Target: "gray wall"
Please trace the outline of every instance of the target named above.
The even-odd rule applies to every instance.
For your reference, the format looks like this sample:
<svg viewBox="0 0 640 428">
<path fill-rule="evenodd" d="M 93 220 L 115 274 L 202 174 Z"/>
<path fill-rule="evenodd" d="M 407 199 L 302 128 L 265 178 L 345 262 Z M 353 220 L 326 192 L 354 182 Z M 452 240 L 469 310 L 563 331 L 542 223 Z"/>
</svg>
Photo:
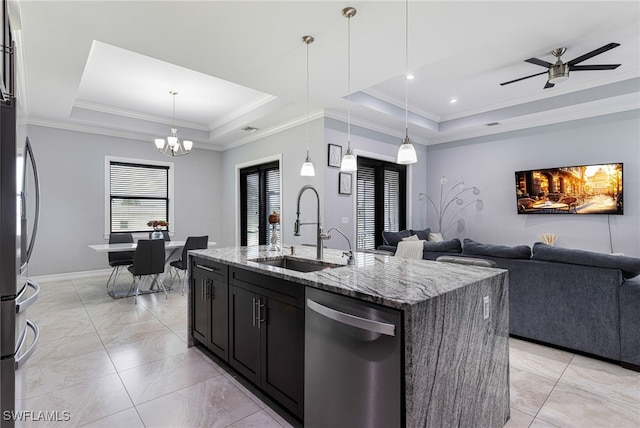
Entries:
<svg viewBox="0 0 640 428">
<path fill-rule="evenodd" d="M 195 149 L 191 155 L 175 158 L 165 156 L 156 151 L 152 143 L 121 138 L 29 125 L 28 132 L 38 165 L 41 182 L 41 218 L 36 242 L 29 269 L 32 276 L 109 268 L 106 253 L 99 254 L 88 248 L 89 244 L 104 243 L 104 156 L 110 156 L 174 162 L 175 216 L 171 226 L 175 233 L 172 239 L 183 240 L 190 235 L 208 234 L 211 240 L 217 241 L 221 234 L 221 207 L 219 203 L 221 196 L 221 155 L 217 152 Z"/>
<path fill-rule="evenodd" d="M 558 235 L 557 246 L 603 252 L 611 252 L 609 234 L 610 229 L 613 251 L 636 257 L 640 256 L 640 114 L 636 110 L 621 113 L 468 140 L 458 143 L 435 145 L 428 148 L 428 194 L 437 201 L 439 197 L 441 176 L 446 176 L 450 185 L 462 181 L 481 188 L 482 210 L 478 211 L 475 206 L 469 207 L 460 217 L 464 219 L 464 229 L 458 230 L 455 226 L 447 232 L 446 238 L 470 238 L 481 242 L 511 245 L 522 244 L 530 245 L 539 240 L 542 233 L 554 233 Z M 541 168 L 613 162 L 624 162 L 624 215 L 517 215 L 515 202 L 515 171 Z M 437 230 L 437 217 L 423 200 L 431 229 Z"/>
</svg>

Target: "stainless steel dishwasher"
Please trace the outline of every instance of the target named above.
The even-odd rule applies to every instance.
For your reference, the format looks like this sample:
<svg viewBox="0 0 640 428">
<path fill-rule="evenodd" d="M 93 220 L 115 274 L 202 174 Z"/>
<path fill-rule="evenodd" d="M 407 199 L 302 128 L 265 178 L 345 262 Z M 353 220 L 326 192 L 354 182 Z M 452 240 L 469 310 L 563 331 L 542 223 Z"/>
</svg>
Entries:
<svg viewBox="0 0 640 428">
<path fill-rule="evenodd" d="M 306 287 L 305 327 L 305 367 L 304 426 L 312 428 L 365 427 L 400 427 L 403 423 L 402 410 L 404 406 L 402 356 L 403 343 L 400 311 L 328 292 Z"/>
</svg>

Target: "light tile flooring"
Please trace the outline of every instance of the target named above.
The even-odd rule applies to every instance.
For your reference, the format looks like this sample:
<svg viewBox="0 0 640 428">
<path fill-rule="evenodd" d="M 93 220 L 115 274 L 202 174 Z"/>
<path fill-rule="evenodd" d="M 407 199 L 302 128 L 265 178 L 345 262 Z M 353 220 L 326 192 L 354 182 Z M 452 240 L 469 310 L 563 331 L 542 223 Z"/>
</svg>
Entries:
<svg viewBox="0 0 640 428">
<path fill-rule="evenodd" d="M 58 422 L 28 421 L 23 426 L 150 427 L 287 427 L 291 425 L 227 372 L 194 348 L 187 348 L 187 298 L 176 291 L 170 292 L 168 300 L 161 294 L 140 296 L 136 306 L 131 298 L 114 300 L 107 295 L 105 287 L 107 275 L 96 275 L 88 278 L 59 280 L 52 282 L 41 281 L 41 297 L 29 311 L 29 317 L 38 323 L 42 333 L 37 350 L 21 371 L 27 389 L 23 407 L 37 416 L 39 411 L 57 412 L 61 420 L 67 411 L 71 420 Z M 640 373 L 624 369 L 618 366 L 511 338 L 510 345 L 511 418 L 505 427 L 640 427 Z M 127 284 L 124 276 L 120 283 Z"/>
</svg>

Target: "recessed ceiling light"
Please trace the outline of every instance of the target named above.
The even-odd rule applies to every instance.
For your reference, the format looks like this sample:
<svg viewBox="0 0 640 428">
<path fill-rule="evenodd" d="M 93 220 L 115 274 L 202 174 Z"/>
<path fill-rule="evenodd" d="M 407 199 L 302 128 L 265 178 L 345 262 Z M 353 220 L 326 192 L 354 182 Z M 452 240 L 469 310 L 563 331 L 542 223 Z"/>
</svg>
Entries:
<svg viewBox="0 0 640 428">
<path fill-rule="evenodd" d="M 247 126 L 243 128 L 242 129 L 242 130 L 250 133 L 254 132 L 258 130 L 259 129 L 251 126 Z"/>
<path fill-rule="evenodd" d="M 499 122 L 490 122 L 492 123 L 487 123 L 486 126 L 495 126 L 499 125 Z"/>
<path fill-rule="evenodd" d="M 412 74 L 407 74 L 406 77 L 407 80 L 412 80 L 414 79 L 414 75 Z"/>
<path fill-rule="evenodd" d="M 454 104 L 458 102 L 458 99 L 456 98 L 451 98 L 449 102 L 452 104 Z"/>
</svg>

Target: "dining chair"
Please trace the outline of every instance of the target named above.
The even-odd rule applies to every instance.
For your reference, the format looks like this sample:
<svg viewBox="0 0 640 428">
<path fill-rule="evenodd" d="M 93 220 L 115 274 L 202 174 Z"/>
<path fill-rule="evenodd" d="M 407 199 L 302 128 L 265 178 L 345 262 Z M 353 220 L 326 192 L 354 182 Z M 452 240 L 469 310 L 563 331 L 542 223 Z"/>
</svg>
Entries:
<svg viewBox="0 0 640 428">
<path fill-rule="evenodd" d="M 136 249 L 134 254 L 133 263 L 128 269 L 134 277 L 133 287 L 135 285 L 135 292 L 134 303 L 137 304 L 137 297 L 139 294 L 140 285 L 143 276 L 152 276 L 151 290 L 156 282 L 164 292 L 168 299 L 168 294 L 160 274 L 164 273 L 165 265 L 165 241 L 161 239 L 155 240 L 138 240 Z"/>
<path fill-rule="evenodd" d="M 164 240 L 165 241 L 171 241 L 171 239 L 168 231 L 164 230 L 162 232 Z M 148 233 L 149 239 L 152 239 L 152 235 L 154 232 L 152 231 Z"/>
<path fill-rule="evenodd" d="M 182 251 L 181 258 L 170 262 L 171 272 L 171 278 L 172 282 L 176 278 L 181 278 L 182 282 L 182 295 L 184 295 L 186 270 L 188 266 L 188 250 L 205 249 L 208 247 L 208 235 L 203 236 L 188 236 Z M 182 277 L 179 276 L 182 271 L 183 273 Z"/>
<path fill-rule="evenodd" d="M 112 287 L 114 287 L 121 269 L 123 267 L 129 266 L 133 264 L 134 251 L 128 251 L 124 252 L 108 252 L 108 259 L 109 265 L 113 268 L 110 276 L 107 282 L 106 287 L 108 288 L 111 281 L 113 279 Z M 133 243 L 134 241 L 131 233 L 111 233 L 109 237 L 109 244 L 124 243 Z"/>
</svg>

